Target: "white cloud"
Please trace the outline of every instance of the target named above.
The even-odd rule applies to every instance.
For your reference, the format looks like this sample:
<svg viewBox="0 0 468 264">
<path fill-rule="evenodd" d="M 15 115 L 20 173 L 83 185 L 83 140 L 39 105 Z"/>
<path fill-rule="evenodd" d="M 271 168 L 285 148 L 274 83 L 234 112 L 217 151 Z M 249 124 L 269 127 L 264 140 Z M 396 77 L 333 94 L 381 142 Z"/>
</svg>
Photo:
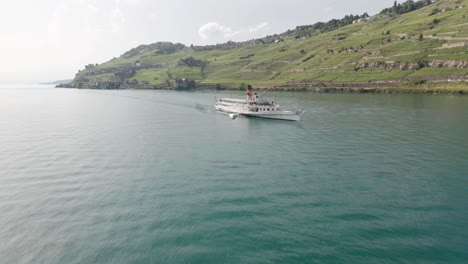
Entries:
<svg viewBox="0 0 468 264">
<path fill-rule="evenodd" d="M 116 0 L 115 6 L 111 13 L 109 17 L 109 22 L 112 28 L 111 32 L 116 32 L 120 31 L 121 26 L 124 22 L 125 24 L 125 17 L 122 12 L 120 8 L 120 0 Z"/>
<path fill-rule="evenodd" d="M 79 3 L 80 4 L 84 7 L 95 12 L 98 12 L 99 10 L 99 8 L 93 4 L 86 0 L 80 0 Z"/>
<path fill-rule="evenodd" d="M 269 24 L 268 22 L 264 22 L 262 23 L 252 27 L 249 27 L 249 31 L 250 33 L 257 32 L 266 28 Z"/>
<path fill-rule="evenodd" d="M 225 41 L 234 37 L 237 39 L 242 40 L 248 39 L 254 37 L 262 37 L 269 25 L 268 21 L 253 26 L 249 26 L 245 28 L 234 30 L 228 26 L 222 25 L 216 22 L 209 22 L 199 28 L 198 33 L 202 40 L 209 42 L 218 41 Z"/>
<path fill-rule="evenodd" d="M 231 37 L 237 34 L 237 32 L 235 32 L 229 27 L 224 26 L 219 24 L 215 22 L 210 22 L 200 27 L 198 31 L 200 37 L 204 40 L 215 39 L 226 38 Z"/>
<path fill-rule="evenodd" d="M 329 7 L 325 7 L 324 9 L 323 7 L 323 12 L 327 14 L 331 12 L 333 9 L 334 8 Z"/>
<path fill-rule="evenodd" d="M 126 3 L 130 5 L 139 5 L 140 4 L 140 0 L 126 0 Z"/>
<path fill-rule="evenodd" d="M 126 17 L 121 8 L 121 0 L 108 0 L 99 2 L 87 0 L 72 0 L 60 2 L 55 8 L 49 22 L 48 28 L 50 32 L 57 36 L 66 34 L 68 32 L 74 32 L 75 36 L 78 32 L 86 34 L 107 33 L 115 33 L 120 32 L 126 21 Z"/>
</svg>

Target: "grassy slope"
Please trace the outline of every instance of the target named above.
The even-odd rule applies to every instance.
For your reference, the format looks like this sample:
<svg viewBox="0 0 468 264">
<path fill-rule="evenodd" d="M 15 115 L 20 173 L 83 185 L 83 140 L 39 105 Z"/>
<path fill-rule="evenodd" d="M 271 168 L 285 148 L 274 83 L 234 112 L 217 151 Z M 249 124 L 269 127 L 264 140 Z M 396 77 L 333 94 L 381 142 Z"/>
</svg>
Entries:
<svg viewBox="0 0 468 264">
<path fill-rule="evenodd" d="M 159 85 L 165 83 L 169 76 L 193 79 L 200 84 L 222 84 L 237 86 L 241 83 L 250 83 L 258 86 L 283 84 L 304 81 L 361 82 L 417 77 L 421 78 L 437 75 L 456 75 L 468 78 L 468 69 L 428 68 L 417 70 L 386 69 L 382 68 L 354 70 L 358 62 L 388 62 L 394 61 L 414 63 L 423 60 L 455 60 L 459 61 L 468 60 L 467 47 L 439 49 L 444 44 L 468 41 L 468 1 L 444 0 L 411 13 L 389 18 L 376 16 L 372 21 L 349 25 L 340 29 L 303 40 L 296 40 L 292 37 L 286 38 L 284 43 L 249 46 L 235 49 L 195 52 L 189 49 L 168 55 L 157 55 L 153 51 L 130 58 L 118 58 L 98 66 L 101 68 L 130 65 L 137 60 L 147 64 L 162 64 L 163 68 L 138 70 L 133 79 L 140 81 L 146 81 L 152 85 Z M 200 68 L 177 67 L 177 61 L 189 56 L 209 62 L 203 73 Z M 462 5 L 463 9 L 457 9 L 431 16 L 429 14 L 433 8 L 441 9 Z M 92 79 L 110 80 L 113 74 L 105 74 L 100 76 L 86 76 Z M 338 52 L 350 48 L 361 49 L 356 51 L 346 52 Z M 249 54 L 255 54 L 247 59 L 239 59 Z M 437 18 L 440 22 L 434 26 L 433 20 Z M 424 40 L 418 40 L 420 34 L 424 34 Z M 90 70 L 84 70 L 80 74 L 89 74 Z M 388 35 L 381 32 L 391 31 Z M 335 51 L 330 54 L 329 49 Z"/>
</svg>

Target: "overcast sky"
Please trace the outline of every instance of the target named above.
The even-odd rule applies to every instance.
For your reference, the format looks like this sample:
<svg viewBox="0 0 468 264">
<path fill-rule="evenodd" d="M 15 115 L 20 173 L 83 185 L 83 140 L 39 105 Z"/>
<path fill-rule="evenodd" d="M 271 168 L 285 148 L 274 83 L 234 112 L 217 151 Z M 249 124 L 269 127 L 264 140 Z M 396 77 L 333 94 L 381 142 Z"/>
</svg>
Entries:
<svg viewBox="0 0 468 264">
<path fill-rule="evenodd" d="M 367 11 L 371 16 L 386 7 L 392 6 L 393 0 L 256 0 L 133 0 L 1 0 L 0 7 L 0 81 L 40 81 L 72 78 L 77 71 L 90 63 L 102 63 L 114 57 L 118 57 L 126 51 L 141 44 L 146 44 L 162 41 L 180 42 L 187 45 L 194 44 L 199 45 L 221 43 L 229 40 L 240 41 L 264 36 L 269 34 L 280 33 L 298 26 L 342 17 L 347 14 L 361 14 Z"/>
</svg>

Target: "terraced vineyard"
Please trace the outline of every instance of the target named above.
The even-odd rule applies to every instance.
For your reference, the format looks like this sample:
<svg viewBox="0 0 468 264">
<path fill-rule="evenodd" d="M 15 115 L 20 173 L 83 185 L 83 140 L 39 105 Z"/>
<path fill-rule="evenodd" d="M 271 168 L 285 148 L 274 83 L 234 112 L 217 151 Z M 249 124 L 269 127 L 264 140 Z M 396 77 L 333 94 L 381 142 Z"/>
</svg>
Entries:
<svg viewBox="0 0 468 264">
<path fill-rule="evenodd" d="M 88 65 L 85 70 L 79 72 L 69 87 L 98 88 L 146 88 L 185 89 L 209 87 L 216 88 L 238 88 L 243 82 L 259 87 L 281 87 L 285 89 L 314 89 L 326 87 L 449 87 L 467 89 L 468 73 L 468 0 L 440 0 L 415 11 L 401 15 L 395 14 L 379 14 L 333 30 L 304 37 L 299 27 L 282 34 L 267 37 L 272 41 L 259 40 L 240 43 L 232 43 L 211 47 L 189 47 L 167 43 L 157 43 L 138 47 L 117 58 L 100 65 Z"/>
</svg>

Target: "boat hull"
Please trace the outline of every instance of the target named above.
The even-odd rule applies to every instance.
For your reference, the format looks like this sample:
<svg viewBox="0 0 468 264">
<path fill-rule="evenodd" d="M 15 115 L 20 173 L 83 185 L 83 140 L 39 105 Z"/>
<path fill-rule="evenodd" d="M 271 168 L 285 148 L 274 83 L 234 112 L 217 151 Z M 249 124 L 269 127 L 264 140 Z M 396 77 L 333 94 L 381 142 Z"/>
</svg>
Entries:
<svg viewBox="0 0 468 264">
<path fill-rule="evenodd" d="M 251 117 L 269 119 L 279 120 L 294 121 L 300 121 L 303 111 L 295 111 L 279 110 L 279 105 L 273 104 L 267 104 L 257 105 L 245 100 L 233 99 L 221 99 L 216 101 L 215 106 L 216 110 L 229 114 L 240 115 Z"/>
<path fill-rule="evenodd" d="M 262 114 L 254 113 L 244 113 L 240 115 L 242 115 L 250 117 L 262 118 L 269 119 L 283 120 L 290 121 L 300 121 L 301 115 L 293 113 L 289 114 L 287 114 L 281 113 L 283 114 L 275 113 Z"/>
<path fill-rule="evenodd" d="M 217 110 L 228 114 L 233 114 L 240 115 L 248 117 L 262 118 L 267 119 L 283 120 L 290 121 L 300 121 L 303 112 L 294 112 L 290 111 L 278 112 L 260 112 L 242 111 L 242 109 L 236 109 L 220 107 L 216 107 Z"/>
</svg>

